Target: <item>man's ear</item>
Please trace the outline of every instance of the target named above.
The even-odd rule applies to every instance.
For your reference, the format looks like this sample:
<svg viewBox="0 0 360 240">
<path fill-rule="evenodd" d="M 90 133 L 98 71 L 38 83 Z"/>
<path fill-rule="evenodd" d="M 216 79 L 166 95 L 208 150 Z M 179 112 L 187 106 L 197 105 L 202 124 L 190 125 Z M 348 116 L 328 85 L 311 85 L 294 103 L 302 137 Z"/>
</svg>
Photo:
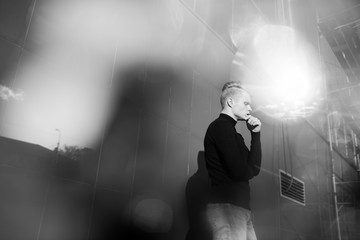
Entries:
<svg viewBox="0 0 360 240">
<path fill-rule="evenodd" d="M 226 102 L 227 102 L 228 107 L 232 108 L 233 104 L 233 99 L 232 98 L 228 98 Z"/>
</svg>

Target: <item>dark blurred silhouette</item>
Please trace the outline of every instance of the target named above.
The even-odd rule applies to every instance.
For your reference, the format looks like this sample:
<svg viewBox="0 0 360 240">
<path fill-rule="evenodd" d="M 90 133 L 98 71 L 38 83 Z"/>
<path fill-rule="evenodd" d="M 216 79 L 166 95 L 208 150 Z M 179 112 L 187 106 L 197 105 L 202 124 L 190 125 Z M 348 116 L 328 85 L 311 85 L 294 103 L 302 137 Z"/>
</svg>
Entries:
<svg viewBox="0 0 360 240">
<path fill-rule="evenodd" d="M 186 236 L 186 240 L 205 239 L 211 239 L 211 233 L 210 229 L 207 225 L 207 222 L 205 217 L 206 207 L 208 200 L 208 194 L 210 186 L 210 182 L 208 176 L 205 164 L 205 158 L 204 151 L 199 151 L 197 160 L 198 164 L 198 169 L 189 179 L 186 185 L 186 196 L 187 210 L 189 225 L 189 229 Z"/>
<path fill-rule="evenodd" d="M 164 122 L 168 121 L 168 103 L 170 96 L 170 84 L 180 82 L 173 74 L 171 67 L 167 66 L 148 63 L 134 63 L 134 65 L 127 66 L 116 74 L 112 89 L 113 103 L 113 111 L 104 135 L 103 144 L 98 146 L 98 151 L 101 151 L 101 167 L 99 171 L 99 185 L 107 189 L 114 189 L 114 191 L 100 190 L 96 198 L 91 229 L 91 239 L 118 239 L 129 240 L 142 239 L 153 240 L 172 239 L 170 230 L 172 222 L 166 211 L 172 205 L 168 201 L 168 193 L 163 191 L 161 176 L 163 155 L 166 133 Z M 165 182 L 171 186 L 172 180 Z M 153 201 L 159 205 L 152 206 Z M 155 197 L 152 193 L 159 193 Z M 167 219 L 166 224 L 161 224 Z M 167 223 L 170 227 L 164 227 Z"/>
</svg>

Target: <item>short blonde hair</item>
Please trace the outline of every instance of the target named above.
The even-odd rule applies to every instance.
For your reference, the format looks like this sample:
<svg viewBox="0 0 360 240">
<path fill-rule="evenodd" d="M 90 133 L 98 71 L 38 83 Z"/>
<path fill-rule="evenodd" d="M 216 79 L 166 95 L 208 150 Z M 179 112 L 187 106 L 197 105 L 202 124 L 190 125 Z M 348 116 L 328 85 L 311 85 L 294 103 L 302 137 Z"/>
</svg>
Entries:
<svg viewBox="0 0 360 240">
<path fill-rule="evenodd" d="M 240 92 L 239 91 L 240 89 L 241 94 L 245 92 L 247 92 L 242 86 L 240 82 L 233 81 L 229 81 L 231 82 L 228 82 L 223 85 L 222 92 L 220 99 L 220 103 L 223 110 L 226 104 L 226 100 L 230 97 L 236 96 L 234 95 Z"/>
</svg>

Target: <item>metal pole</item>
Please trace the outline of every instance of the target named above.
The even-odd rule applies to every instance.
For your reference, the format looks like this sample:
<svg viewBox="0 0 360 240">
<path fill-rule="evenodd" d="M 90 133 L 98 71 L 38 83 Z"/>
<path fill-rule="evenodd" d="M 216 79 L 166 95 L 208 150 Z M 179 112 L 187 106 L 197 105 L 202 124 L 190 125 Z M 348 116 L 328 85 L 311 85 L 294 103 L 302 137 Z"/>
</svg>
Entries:
<svg viewBox="0 0 360 240">
<path fill-rule="evenodd" d="M 58 136 L 57 148 L 55 149 L 57 149 L 56 154 L 56 159 L 55 163 L 59 162 L 58 161 L 58 159 L 60 148 L 61 135 L 61 131 L 57 128 L 54 130 L 58 131 L 59 135 Z"/>
<path fill-rule="evenodd" d="M 328 131 L 330 150 L 330 167 L 332 179 L 332 190 L 335 208 L 335 213 L 337 229 L 338 240 L 341 240 L 341 234 L 339 218 L 339 212 L 337 196 L 336 183 L 336 179 L 334 171 L 333 148 L 332 137 L 330 123 L 329 114 L 327 114 L 327 119 Z M 327 111 L 328 113 L 328 109 L 327 107 Z"/>
<path fill-rule="evenodd" d="M 330 124 L 331 124 L 329 113 L 329 104 L 327 100 L 326 103 L 326 115 L 327 125 L 328 137 L 328 141 L 330 149 L 329 153 L 330 155 L 330 167 L 332 182 L 332 187 L 333 199 L 335 207 L 335 214 L 337 226 L 337 230 L 338 240 L 341 240 L 340 222 L 339 221 L 338 214 L 339 212 L 337 199 L 336 192 L 336 182 L 334 170 L 333 153 L 334 150 L 333 145 L 331 128 Z M 323 73 L 323 80 L 326 99 L 328 98 L 328 90 L 326 82 L 326 78 Z M 322 53 L 321 48 L 321 41 L 320 43 L 321 33 L 319 29 L 318 40 L 318 44 L 319 54 L 320 58 Z M 316 10 L 316 15 L 317 21 L 318 27 L 319 25 L 320 20 L 317 8 Z M 333 236 L 331 232 L 331 239 L 332 237 Z"/>
<path fill-rule="evenodd" d="M 339 217 L 339 210 L 340 210 L 338 206 L 337 192 L 336 185 L 336 181 L 335 174 L 332 174 L 333 189 L 334 199 L 336 215 L 336 221 L 338 233 L 338 238 L 339 240 L 343 239 L 341 237 L 341 231 Z"/>
<path fill-rule="evenodd" d="M 355 164 L 357 169 L 356 169 L 359 173 L 360 168 L 359 163 L 359 155 L 358 148 L 359 148 L 357 139 L 357 135 L 352 131 L 353 139 L 354 154 L 354 158 Z"/>
</svg>

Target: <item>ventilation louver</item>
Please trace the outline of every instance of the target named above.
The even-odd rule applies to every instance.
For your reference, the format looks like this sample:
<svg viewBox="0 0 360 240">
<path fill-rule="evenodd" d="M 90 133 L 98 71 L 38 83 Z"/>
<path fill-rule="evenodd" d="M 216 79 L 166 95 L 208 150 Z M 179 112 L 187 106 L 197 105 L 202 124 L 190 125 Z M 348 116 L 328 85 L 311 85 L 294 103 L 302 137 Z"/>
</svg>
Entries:
<svg viewBox="0 0 360 240">
<path fill-rule="evenodd" d="M 280 170 L 280 195 L 285 198 L 305 206 L 305 186 L 304 182 L 294 177 L 282 170 Z"/>
</svg>

